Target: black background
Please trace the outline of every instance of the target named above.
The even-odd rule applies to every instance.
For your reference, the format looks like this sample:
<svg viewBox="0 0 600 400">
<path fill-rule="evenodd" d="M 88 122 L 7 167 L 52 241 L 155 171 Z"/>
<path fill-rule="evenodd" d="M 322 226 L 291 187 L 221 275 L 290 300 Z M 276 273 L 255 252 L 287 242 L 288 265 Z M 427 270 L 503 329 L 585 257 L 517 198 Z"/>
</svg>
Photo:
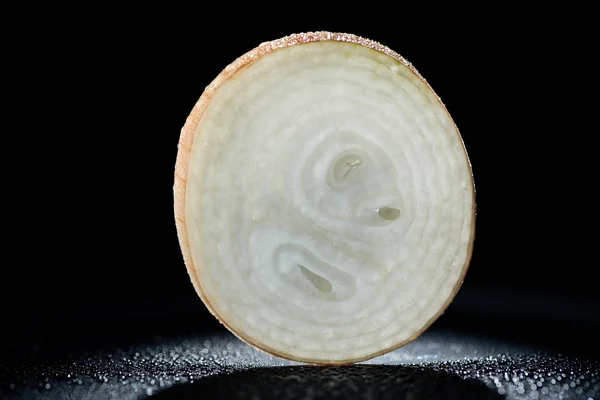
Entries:
<svg viewBox="0 0 600 400">
<path fill-rule="evenodd" d="M 92 22 L 83 19 L 53 26 L 33 38 L 34 47 L 25 46 L 21 98 L 21 129 L 15 133 L 19 145 L 10 149 L 29 156 L 13 169 L 23 187 L 8 196 L 18 203 L 20 223 L 7 244 L 16 256 L 5 262 L 6 278 L 2 280 L 4 312 L 3 337 L 13 344 L 42 338 L 166 334 L 183 331 L 197 332 L 220 328 L 193 291 L 179 250 L 173 215 L 173 174 L 180 128 L 203 90 L 227 64 L 262 42 L 299 32 L 324 29 L 358 34 L 391 47 L 413 63 L 445 103 L 460 130 L 473 166 L 477 195 L 477 228 L 473 259 L 464 284 L 455 301 L 433 328 L 476 333 L 590 354 L 599 352 L 594 339 L 600 335 L 600 295 L 596 279 L 597 260 L 583 256 L 597 235 L 591 221 L 596 210 L 585 204 L 593 195 L 578 178 L 588 168 L 582 151 L 591 129 L 577 125 L 584 111 L 586 71 L 577 64 L 578 52 L 557 26 L 526 27 L 517 20 L 495 24 L 487 20 L 469 26 L 450 24 L 411 30 L 387 20 L 376 25 L 398 27 L 385 31 L 370 29 L 364 24 L 293 24 L 274 29 L 258 22 L 250 27 L 208 26 L 190 16 L 169 24 L 140 15 Z"/>
</svg>

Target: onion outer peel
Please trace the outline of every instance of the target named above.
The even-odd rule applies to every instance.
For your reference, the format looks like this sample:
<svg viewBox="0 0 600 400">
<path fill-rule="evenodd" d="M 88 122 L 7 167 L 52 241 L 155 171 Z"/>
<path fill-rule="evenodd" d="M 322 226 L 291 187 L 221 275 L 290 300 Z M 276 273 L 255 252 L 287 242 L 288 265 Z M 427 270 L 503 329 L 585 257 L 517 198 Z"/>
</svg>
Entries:
<svg viewBox="0 0 600 400">
<path fill-rule="evenodd" d="M 343 365 L 367 360 L 387 353 L 401 347 L 414 340 L 430 327 L 432 323 L 442 315 L 456 295 L 462 284 L 472 257 L 475 229 L 476 212 L 475 189 L 471 164 L 459 131 L 444 104 L 427 82 L 412 65 L 397 53 L 380 43 L 351 34 L 320 31 L 294 34 L 262 44 L 239 57 L 222 71 L 206 88 L 187 118 L 180 135 L 174 178 L 174 213 L 178 237 L 185 264 L 194 288 L 212 315 L 239 339 L 260 350 L 288 360 L 323 365 Z M 473 195 L 472 204 L 471 234 L 467 250 L 467 256 L 459 278 L 446 301 L 436 314 L 419 330 L 407 339 L 390 347 L 364 357 L 341 360 L 326 360 L 299 357 L 279 351 L 259 342 L 252 340 L 241 332 L 237 331 L 222 318 L 218 314 L 203 290 L 192 259 L 185 218 L 186 210 L 186 191 L 189 160 L 198 125 L 213 96 L 219 88 L 237 74 L 268 53 L 286 47 L 320 41 L 335 41 L 352 43 L 373 49 L 394 58 L 405 66 L 423 82 L 439 102 L 455 129 L 466 158 Z"/>
</svg>

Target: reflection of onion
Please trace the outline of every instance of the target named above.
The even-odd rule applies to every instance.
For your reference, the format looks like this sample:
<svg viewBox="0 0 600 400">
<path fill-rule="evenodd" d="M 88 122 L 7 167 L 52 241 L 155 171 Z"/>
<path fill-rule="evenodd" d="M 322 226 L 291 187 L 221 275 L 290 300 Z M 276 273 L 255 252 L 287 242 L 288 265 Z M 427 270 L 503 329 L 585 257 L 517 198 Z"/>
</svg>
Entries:
<svg viewBox="0 0 600 400">
<path fill-rule="evenodd" d="M 444 311 L 461 284 L 470 258 L 474 233 L 474 190 L 470 166 L 460 135 L 442 103 L 414 68 L 399 55 L 377 43 L 352 35 L 321 32 L 294 35 L 259 46 L 231 64 L 208 86 L 186 122 L 181 135 L 175 178 L 175 214 L 182 251 L 194 286 L 211 312 L 241 339 L 265 351 L 294 360 L 332 364 L 347 363 L 367 359 L 386 352 L 414 339 Z"/>
</svg>

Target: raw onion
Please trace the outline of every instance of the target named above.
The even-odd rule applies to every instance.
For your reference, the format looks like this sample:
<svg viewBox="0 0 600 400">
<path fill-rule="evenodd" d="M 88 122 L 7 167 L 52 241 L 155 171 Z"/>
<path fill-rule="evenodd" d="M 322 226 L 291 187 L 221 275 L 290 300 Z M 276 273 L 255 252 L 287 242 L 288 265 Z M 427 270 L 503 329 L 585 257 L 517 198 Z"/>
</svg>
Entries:
<svg viewBox="0 0 600 400">
<path fill-rule="evenodd" d="M 234 61 L 207 87 L 187 119 L 180 138 L 175 175 L 175 215 L 180 244 L 191 281 L 207 308 L 235 335 L 263 351 L 291 360 L 324 364 L 343 364 L 369 359 L 397 348 L 416 338 L 446 309 L 463 281 L 470 260 L 474 236 L 475 204 L 471 167 L 460 134 L 442 102 L 412 65 L 398 54 L 376 42 L 348 34 L 317 32 L 292 35 L 261 45 Z"/>
</svg>

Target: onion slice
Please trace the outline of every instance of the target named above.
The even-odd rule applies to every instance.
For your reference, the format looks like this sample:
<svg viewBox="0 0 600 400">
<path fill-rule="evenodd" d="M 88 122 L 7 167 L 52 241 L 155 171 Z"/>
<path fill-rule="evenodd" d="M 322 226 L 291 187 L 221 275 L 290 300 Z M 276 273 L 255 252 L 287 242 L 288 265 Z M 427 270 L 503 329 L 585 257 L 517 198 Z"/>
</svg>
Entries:
<svg viewBox="0 0 600 400">
<path fill-rule="evenodd" d="M 365 360 L 386 353 L 415 339 L 446 309 L 462 283 L 472 254 L 475 214 L 474 187 L 470 163 L 459 132 L 442 102 L 412 65 L 396 53 L 378 43 L 350 34 L 316 32 L 293 35 L 262 44 L 231 63 L 205 90 L 187 120 L 180 138 L 174 185 L 175 215 L 180 245 L 192 283 L 209 310 L 239 338 L 264 351 L 291 360 L 323 364 L 343 364 Z"/>
</svg>

